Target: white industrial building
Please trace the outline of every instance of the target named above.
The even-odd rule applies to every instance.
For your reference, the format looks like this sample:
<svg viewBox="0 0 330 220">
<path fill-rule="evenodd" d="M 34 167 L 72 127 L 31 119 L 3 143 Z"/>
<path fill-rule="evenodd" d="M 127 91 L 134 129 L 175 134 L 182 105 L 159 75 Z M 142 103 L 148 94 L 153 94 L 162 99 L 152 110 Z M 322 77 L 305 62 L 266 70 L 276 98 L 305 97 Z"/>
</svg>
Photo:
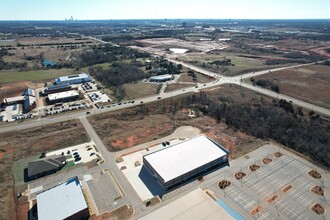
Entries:
<svg viewBox="0 0 330 220">
<path fill-rule="evenodd" d="M 185 141 L 176 145 L 171 146 L 149 154 L 143 157 L 143 163 L 145 167 L 164 189 L 168 189 L 183 182 L 203 174 L 207 171 L 214 168 L 228 163 L 228 151 L 221 146 L 205 136 L 201 136 Z"/>
<path fill-rule="evenodd" d="M 166 75 L 162 75 L 154 76 L 150 77 L 149 81 L 152 82 L 164 82 L 169 81 L 173 79 L 173 76 L 169 74 L 164 74 Z"/>
<path fill-rule="evenodd" d="M 48 102 L 51 103 L 64 102 L 73 101 L 79 98 L 79 92 L 76 90 L 72 90 L 68 91 L 62 92 L 51 94 L 48 95 Z"/>
<path fill-rule="evenodd" d="M 55 84 L 58 85 L 65 83 L 74 84 L 78 84 L 92 81 L 92 79 L 88 74 L 84 73 L 77 75 L 72 75 L 60 77 L 55 79 Z"/>
<path fill-rule="evenodd" d="M 37 204 L 38 220 L 46 220 L 79 219 L 88 219 L 90 215 L 88 207 L 79 181 L 77 177 L 75 177 L 70 179 L 66 182 L 62 184 L 48 190 L 37 195 Z"/>
</svg>

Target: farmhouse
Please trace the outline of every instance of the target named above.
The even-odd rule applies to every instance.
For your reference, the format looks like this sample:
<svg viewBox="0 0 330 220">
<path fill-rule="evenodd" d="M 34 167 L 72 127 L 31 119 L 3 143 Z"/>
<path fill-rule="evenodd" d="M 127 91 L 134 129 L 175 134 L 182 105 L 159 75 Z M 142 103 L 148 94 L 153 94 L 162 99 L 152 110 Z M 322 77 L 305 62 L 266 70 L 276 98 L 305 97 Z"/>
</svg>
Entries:
<svg viewBox="0 0 330 220">
<path fill-rule="evenodd" d="M 228 163 L 228 151 L 212 140 L 205 136 L 200 136 L 170 147 L 148 154 L 143 157 L 143 163 L 145 167 L 164 189 L 168 189 L 185 181 L 189 180 L 202 174 L 209 170 Z"/>
</svg>

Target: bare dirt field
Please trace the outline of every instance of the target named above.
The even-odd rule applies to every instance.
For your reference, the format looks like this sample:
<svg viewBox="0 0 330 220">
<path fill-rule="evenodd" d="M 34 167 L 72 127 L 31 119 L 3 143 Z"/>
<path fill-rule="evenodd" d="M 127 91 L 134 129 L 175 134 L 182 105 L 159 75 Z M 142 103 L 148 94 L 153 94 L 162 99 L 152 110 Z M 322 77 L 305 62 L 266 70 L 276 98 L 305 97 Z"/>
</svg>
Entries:
<svg viewBox="0 0 330 220">
<path fill-rule="evenodd" d="M 309 66 L 275 72 L 262 76 L 256 77 L 256 80 L 268 80 L 278 85 L 281 93 L 300 99 L 313 104 L 327 108 L 330 108 L 330 98 L 329 94 L 330 88 L 330 66 L 322 65 L 311 65 Z"/>
<path fill-rule="evenodd" d="M 195 51 L 199 51 L 204 52 L 217 49 L 223 49 L 227 47 L 228 46 L 224 43 L 219 41 L 188 41 L 172 38 L 154 38 L 150 39 L 146 39 L 138 41 L 144 44 L 149 45 L 149 47 L 160 48 L 184 48 L 189 49 Z"/>
<path fill-rule="evenodd" d="M 78 121 L 69 121 L 65 122 L 53 124 L 46 126 L 12 132 L 4 133 L 0 133 L 0 148 L 5 152 L 0 162 L 0 185 L 1 189 L 7 189 L 0 191 L 0 207 L 2 211 L 0 214 L 0 219 L 11 219 L 17 213 L 13 212 L 16 201 L 12 196 L 17 194 L 13 187 L 14 185 L 12 173 L 11 173 L 13 162 L 22 158 L 65 147 L 72 145 L 80 144 L 89 141 L 89 138 L 81 123 Z"/>
</svg>

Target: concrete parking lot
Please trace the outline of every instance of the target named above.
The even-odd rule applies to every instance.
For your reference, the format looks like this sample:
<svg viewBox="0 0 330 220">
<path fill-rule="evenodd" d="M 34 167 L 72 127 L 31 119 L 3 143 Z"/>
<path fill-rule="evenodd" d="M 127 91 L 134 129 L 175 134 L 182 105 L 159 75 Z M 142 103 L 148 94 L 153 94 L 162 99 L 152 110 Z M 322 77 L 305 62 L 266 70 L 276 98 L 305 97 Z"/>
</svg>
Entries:
<svg viewBox="0 0 330 220">
<path fill-rule="evenodd" d="M 66 162 L 72 161 L 76 164 L 85 163 L 95 160 L 103 157 L 97 151 L 94 141 L 82 144 L 73 146 L 61 149 L 56 151 L 49 152 L 45 155 L 47 156 L 64 154 L 66 156 L 70 156 L 70 158 L 66 160 L 68 161 Z M 76 159 L 79 158 L 81 159 Z"/>
<path fill-rule="evenodd" d="M 126 202 L 122 200 L 124 196 L 121 190 L 113 178 L 110 171 L 103 171 L 100 173 L 96 173 L 92 176 L 94 177 L 88 181 L 87 182 L 88 189 L 91 194 L 92 197 L 94 202 L 97 209 L 97 214 L 101 214 L 108 211 L 113 210 L 120 207 Z"/>
</svg>

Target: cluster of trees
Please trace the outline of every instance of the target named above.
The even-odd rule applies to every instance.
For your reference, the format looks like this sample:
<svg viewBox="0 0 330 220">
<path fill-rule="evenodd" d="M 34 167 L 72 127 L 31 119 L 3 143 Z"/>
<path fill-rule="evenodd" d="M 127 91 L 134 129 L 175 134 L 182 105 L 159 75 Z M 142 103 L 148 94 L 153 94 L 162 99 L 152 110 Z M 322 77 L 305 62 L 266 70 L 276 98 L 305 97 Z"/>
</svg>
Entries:
<svg viewBox="0 0 330 220">
<path fill-rule="evenodd" d="M 231 63 L 231 59 L 227 59 L 225 58 L 222 60 L 216 60 L 212 62 L 209 63 L 212 65 L 216 65 L 217 67 L 220 66 L 233 66 L 235 65 Z"/>
<path fill-rule="evenodd" d="M 329 120 L 324 119 L 312 112 L 305 116 L 302 112 L 302 108 L 298 107 L 294 109 L 291 103 L 284 100 L 270 102 L 266 101 L 262 98 L 239 101 L 217 94 L 208 95 L 203 92 L 199 92 L 201 93 L 174 100 L 170 100 L 162 105 L 156 106 L 159 113 L 174 113 L 183 108 L 193 108 L 203 114 L 214 118 L 219 122 L 224 122 L 229 126 L 247 133 L 258 138 L 267 139 L 272 139 L 294 150 L 304 154 L 316 161 L 330 168 L 330 125 Z"/>
<path fill-rule="evenodd" d="M 25 62 L 7 62 L 3 61 L 3 56 L 8 55 L 8 51 L 6 49 L 2 48 L 1 50 L 0 48 L 0 70 L 7 69 L 17 68 L 24 69 L 27 67 L 27 63 Z"/>
<path fill-rule="evenodd" d="M 119 86 L 124 85 L 122 84 L 133 82 L 137 82 L 137 81 L 145 78 L 146 76 L 144 72 L 135 65 L 129 64 L 124 64 L 105 69 L 101 68 L 89 68 L 89 73 L 93 76 L 99 81 L 101 81 L 104 85 Z"/>
<path fill-rule="evenodd" d="M 178 74 L 180 73 L 182 69 L 182 64 L 176 65 L 171 62 L 170 62 L 162 57 L 161 58 L 157 58 L 153 63 L 154 69 L 155 67 L 154 72 L 157 74 L 155 75 L 170 74 Z"/>
<path fill-rule="evenodd" d="M 193 70 L 189 70 L 188 72 L 188 76 L 191 76 L 194 82 L 197 82 L 197 78 L 196 74 Z"/>
<path fill-rule="evenodd" d="M 87 50 L 82 53 L 81 52 L 80 58 L 78 62 L 78 66 L 80 67 L 84 67 L 92 65 L 97 64 L 108 62 L 113 62 L 128 59 L 146 58 L 151 56 L 148 53 L 142 52 L 137 51 L 129 48 L 118 46 L 120 47 L 112 46 L 107 44 L 105 45 L 94 46 L 91 50 Z"/>
<path fill-rule="evenodd" d="M 258 103 L 253 104 L 248 102 L 240 103 L 230 100 L 223 102 L 219 100 L 212 100 L 203 92 L 198 95 L 193 95 L 185 99 L 185 104 L 196 107 L 206 115 L 216 118 L 218 122 L 224 121 L 227 125 L 248 133 L 259 138 L 267 138 L 272 139 L 286 146 L 304 154 L 310 157 L 314 160 L 330 168 L 330 124 L 328 120 L 323 120 L 312 112 L 309 114 L 310 118 L 303 116 L 301 107 L 294 110 L 292 104 L 283 100 L 279 100 L 279 106 L 275 105 Z M 286 111 L 281 110 L 283 107 Z"/>
<path fill-rule="evenodd" d="M 254 86 L 256 85 L 264 88 L 269 89 L 277 93 L 281 92 L 280 91 L 280 89 L 278 85 L 268 80 L 265 80 L 261 79 L 256 81 L 255 78 L 252 77 L 250 80 L 253 84 Z"/>
</svg>

